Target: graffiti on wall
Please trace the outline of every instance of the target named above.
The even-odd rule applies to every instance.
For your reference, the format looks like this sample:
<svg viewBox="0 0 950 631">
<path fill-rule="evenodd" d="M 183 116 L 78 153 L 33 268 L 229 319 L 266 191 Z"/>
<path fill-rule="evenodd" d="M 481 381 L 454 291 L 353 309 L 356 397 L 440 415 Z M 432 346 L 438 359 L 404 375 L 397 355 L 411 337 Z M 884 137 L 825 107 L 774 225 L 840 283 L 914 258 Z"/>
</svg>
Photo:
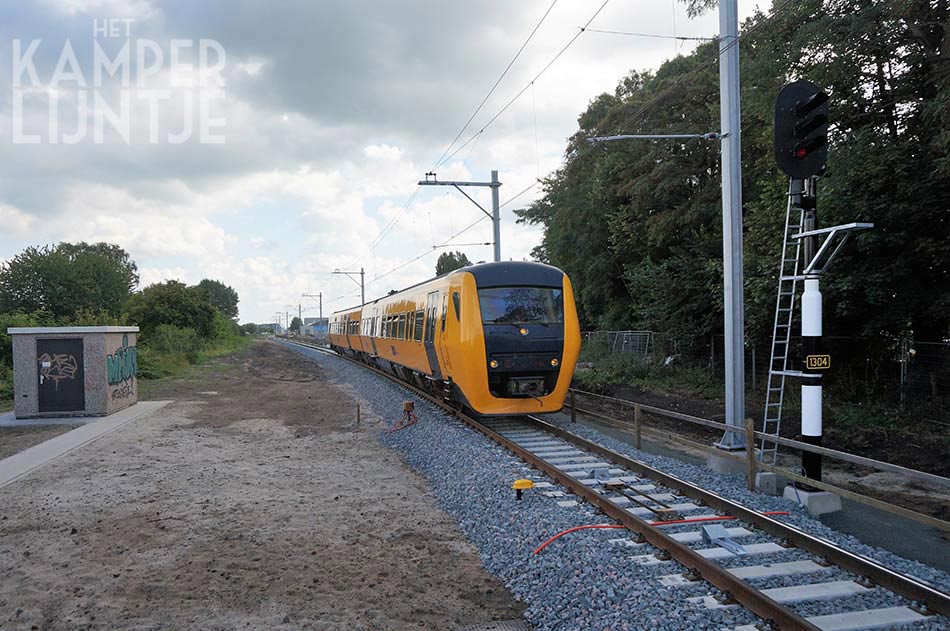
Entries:
<svg viewBox="0 0 950 631">
<path fill-rule="evenodd" d="M 54 381 L 54 389 L 58 391 L 58 385 L 61 380 L 73 380 L 78 370 L 78 363 L 74 355 L 57 353 L 53 354 L 45 353 L 37 359 L 40 365 L 40 384 L 42 385 L 46 379 Z"/>
<path fill-rule="evenodd" d="M 107 356 L 107 378 L 109 386 L 118 386 L 111 391 L 111 398 L 115 400 L 126 399 L 134 395 L 133 383 L 137 373 L 137 346 L 129 346 L 127 335 L 123 335 L 122 346 L 113 353 Z"/>
</svg>

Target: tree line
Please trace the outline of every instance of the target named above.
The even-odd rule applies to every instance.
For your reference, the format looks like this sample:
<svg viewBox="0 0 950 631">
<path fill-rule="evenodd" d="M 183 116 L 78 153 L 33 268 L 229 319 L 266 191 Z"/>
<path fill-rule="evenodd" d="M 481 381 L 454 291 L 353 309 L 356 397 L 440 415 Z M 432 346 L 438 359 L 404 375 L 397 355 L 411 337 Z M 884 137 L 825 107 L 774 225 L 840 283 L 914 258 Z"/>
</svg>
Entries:
<svg viewBox="0 0 950 631">
<path fill-rule="evenodd" d="M 940 341 L 950 335 L 950 78 L 950 11 L 947 0 L 806 0 L 776 3 L 772 14 L 756 14 L 743 25 L 740 40 L 746 325 L 751 344 L 770 340 L 788 181 L 773 162 L 771 137 L 774 100 L 783 84 L 801 78 L 816 82 L 830 93 L 831 123 L 828 168 L 818 185 L 818 220 L 825 226 L 858 221 L 875 223 L 875 229 L 861 234 L 845 248 L 823 281 L 826 335 L 855 335 L 880 339 L 911 335 L 922 340 Z M 684 134 L 719 130 L 718 42 L 708 42 L 650 72 L 633 71 L 620 80 L 613 94 L 599 94 L 579 117 L 579 130 L 568 140 L 564 165 L 543 182 L 543 194 L 535 203 L 516 212 L 520 222 L 542 226 L 545 237 L 533 256 L 563 268 L 573 280 L 583 325 L 587 328 L 656 330 L 668 334 L 685 347 L 701 345 L 722 332 L 722 232 L 718 143 L 706 141 L 632 140 L 591 147 L 586 138 L 611 134 Z"/>
<path fill-rule="evenodd" d="M 205 279 L 193 286 L 174 280 L 152 284 L 140 289 L 138 267 L 126 251 L 114 244 L 81 242 L 29 247 L 0 265 L 0 399 L 12 396 L 11 380 L 12 358 L 11 341 L 6 328 L 30 326 L 134 325 L 140 326 L 140 367 L 145 376 L 157 376 L 174 370 L 175 364 L 196 361 L 202 350 L 225 344 L 244 332 L 237 324 L 239 296 L 234 289 L 217 280 Z"/>
</svg>

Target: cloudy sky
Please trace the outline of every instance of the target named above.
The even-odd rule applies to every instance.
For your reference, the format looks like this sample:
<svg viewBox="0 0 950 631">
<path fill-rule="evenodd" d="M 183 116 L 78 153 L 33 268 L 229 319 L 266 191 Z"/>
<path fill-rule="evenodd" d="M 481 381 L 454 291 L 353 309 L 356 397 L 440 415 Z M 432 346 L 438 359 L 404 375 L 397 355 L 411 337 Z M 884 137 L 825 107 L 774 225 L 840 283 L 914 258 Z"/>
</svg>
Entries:
<svg viewBox="0 0 950 631">
<path fill-rule="evenodd" d="M 168 279 L 194 283 L 206 277 L 222 280 L 240 292 L 241 321 L 264 322 L 302 302 L 305 315 L 317 315 L 316 302 L 300 294 L 323 292 L 325 313 L 358 302 L 359 287 L 331 270 L 366 268 L 367 300 L 432 276 L 440 246 L 483 215 L 454 189 L 415 185 L 436 163 L 546 11 L 551 10 L 515 64 L 455 147 L 470 138 L 556 55 L 601 6 L 602 0 L 479 1 L 165 0 L 40 0 L 4 3 L 0 11 L 0 80 L 10 87 L 0 93 L 0 260 L 30 245 L 81 240 L 119 243 L 139 265 L 143 285 Z M 491 169 L 500 170 L 502 203 L 560 165 L 566 139 L 577 129 L 576 117 L 597 94 L 610 91 L 630 69 L 647 70 L 692 47 L 693 42 L 592 32 L 588 30 L 484 132 L 436 169 L 440 179 L 487 180 Z M 589 28 L 692 37 L 716 35 L 719 26 L 715 12 L 693 20 L 675 0 L 609 0 Z M 541 237 L 536 229 L 516 225 L 511 210 L 533 199 L 535 188 L 502 209 L 502 258 L 525 259 Z M 491 240 L 491 225 L 487 219 L 451 240 L 474 261 L 491 259 Z M 487 189 L 469 189 L 486 208 L 491 203 Z M 750 16 L 757 2 L 740 0 L 740 17 Z"/>
</svg>

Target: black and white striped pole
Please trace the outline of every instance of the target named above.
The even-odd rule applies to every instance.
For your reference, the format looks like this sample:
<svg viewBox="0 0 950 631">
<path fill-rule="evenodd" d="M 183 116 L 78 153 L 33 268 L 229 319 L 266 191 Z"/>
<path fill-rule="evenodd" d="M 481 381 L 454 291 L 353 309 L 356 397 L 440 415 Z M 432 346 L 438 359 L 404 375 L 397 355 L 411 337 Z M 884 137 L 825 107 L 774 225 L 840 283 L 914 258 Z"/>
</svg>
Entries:
<svg viewBox="0 0 950 631">
<path fill-rule="evenodd" d="M 801 302 L 802 352 L 805 362 L 801 385 L 801 397 L 802 441 L 809 444 L 820 446 L 822 442 L 823 427 L 822 410 L 822 377 L 821 368 L 813 358 L 821 357 L 822 319 L 822 299 L 818 274 L 806 272 L 815 268 L 808 264 L 814 262 L 818 247 L 818 237 L 813 234 L 803 238 L 803 249 L 806 271 Z M 804 214 L 803 221 L 804 233 L 813 233 L 818 230 L 817 213 L 817 178 L 811 177 L 804 180 L 804 189 L 801 201 Z M 802 466 L 805 477 L 821 482 L 822 475 L 822 455 L 809 452 L 802 452 Z"/>
<path fill-rule="evenodd" d="M 823 425 L 822 416 L 822 376 L 820 372 L 807 371 L 801 381 L 801 397 L 802 441 L 812 445 L 820 446 L 822 442 Z M 820 355 L 822 330 L 822 298 L 819 287 L 818 276 L 804 279 L 804 289 L 801 300 L 802 318 L 802 334 L 803 354 L 806 358 Z M 809 452 L 802 452 L 802 467 L 807 478 L 820 481 L 822 476 L 822 455 Z"/>
</svg>

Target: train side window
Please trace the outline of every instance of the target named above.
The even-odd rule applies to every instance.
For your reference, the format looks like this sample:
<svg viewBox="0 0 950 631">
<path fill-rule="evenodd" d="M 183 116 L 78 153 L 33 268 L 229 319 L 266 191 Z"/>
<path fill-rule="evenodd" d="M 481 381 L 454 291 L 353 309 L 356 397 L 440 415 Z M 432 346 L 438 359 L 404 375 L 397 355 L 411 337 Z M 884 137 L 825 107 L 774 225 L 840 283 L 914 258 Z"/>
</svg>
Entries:
<svg viewBox="0 0 950 631">
<path fill-rule="evenodd" d="M 407 312 L 406 318 L 406 322 L 405 339 L 409 340 L 412 338 L 413 324 L 413 318 L 414 312 Z"/>
<path fill-rule="evenodd" d="M 406 313 L 399 313 L 398 320 L 398 330 L 397 336 L 399 340 L 405 339 L 406 321 Z"/>
<path fill-rule="evenodd" d="M 460 320 L 460 295 L 457 291 L 452 294 L 453 305 L 455 312 L 457 320 Z"/>
<path fill-rule="evenodd" d="M 422 341 L 423 332 L 424 312 L 423 310 L 418 310 L 415 312 L 414 333 L 413 337 L 414 341 Z"/>
</svg>

